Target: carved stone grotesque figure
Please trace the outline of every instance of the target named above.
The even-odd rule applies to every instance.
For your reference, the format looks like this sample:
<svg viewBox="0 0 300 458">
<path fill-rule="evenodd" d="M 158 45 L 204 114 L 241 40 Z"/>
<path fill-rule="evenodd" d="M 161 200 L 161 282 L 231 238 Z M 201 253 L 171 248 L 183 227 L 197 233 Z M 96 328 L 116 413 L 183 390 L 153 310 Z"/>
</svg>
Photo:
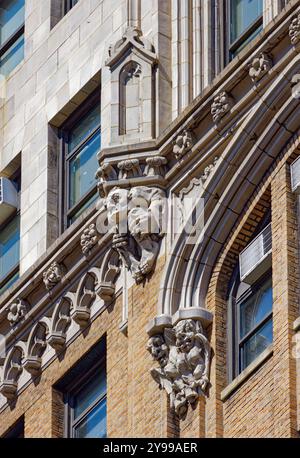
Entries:
<svg viewBox="0 0 300 458">
<path fill-rule="evenodd" d="M 188 406 L 196 403 L 200 395 L 204 395 L 209 382 L 210 359 L 211 353 L 210 345 L 204 334 L 200 321 L 189 319 L 179 321 L 177 325 L 173 328 L 166 328 L 163 332 L 150 338 L 148 342 L 147 348 L 155 360 L 159 362 L 160 367 L 151 369 L 151 375 L 161 388 L 164 388 L 170 397 L 171 406 L 175 408 L 176 413 L 180 419 L 184 419 L 188 410 Z"/>
<path fill-rule="evenodd" d="M 137 283 L 141 282 L 153 269 L 159 250 L 159 241 L 162 235 L 162 225 L 161 221 L 164 207 L 164 192 L 158 188 L 149 188 L 145 186 L 138 186 L 128 190 L 115 187 L 108 193 L 105 202 L 109 227 L 114 233 L 113 240 L 113 246 L 118 252 L 127 267 L 131 272 Z"/>
<path fill-rule="evenodd" d="M 211 112 L 213 119 L 214 123 L 219 123 L 228 111 L 229 112 L 233 104 L 233 101 L 231 97 L 224 91 L 223 91 L 218 94 L 215 97 L 211 107 Z"/>
<path fill-rule="evenodd" d="M 53 262 L 50 266 L 43 274 L 43 279 L 45 286 L 47 290 L 50 290 L 60 282 L 65 271 L 64 266 L 56 262 Z"/>
<path fill-rule="evenodd" d="M 292 45 L 296 45 L 299 43 L 300 39 L 300 14 L 297 15 L 297 16 L 293 18 L 290 24 L 289 29 L 289 34 L 291 42 Z"/>
<path fill-rule="evenodd" d="M 191 132 L 189 130 L 185 129 L 182 133 L 176 137 L 173 148 L 173 152 L 176 158 L 176 159 L 180 159 L 182 157 L 191 149 L 193 145 L 193 141 Z"/>
</svg>

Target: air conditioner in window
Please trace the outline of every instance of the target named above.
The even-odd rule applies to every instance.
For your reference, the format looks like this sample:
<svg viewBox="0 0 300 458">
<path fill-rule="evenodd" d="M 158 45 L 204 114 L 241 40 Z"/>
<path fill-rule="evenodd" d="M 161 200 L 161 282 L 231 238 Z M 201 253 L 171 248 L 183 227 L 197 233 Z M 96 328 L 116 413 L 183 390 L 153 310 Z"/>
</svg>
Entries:
<svg viewBox="0 0 300 458">
<path fill-rule="evenodd" d="M 5 221 L 11 214 L 15 212 L 18 207 L 18 193 L 13 183 L 9 179 L 4 177 L 0 177 L 0 225 L 5 222 Z"/>
<path fill-rule="evenodd" d="M 257 280 L 271 267 L 272 238 L 271 229 L 271 223 L 263 229 L 263 231 L 240 253 L 239 257 L 240 277 L 241 281 L 249 284 L 253 284 Z"/>
<path fill-rule="evenodd" d="M 300 158 L 299 156 L 291 165 L 291 183 L 292 191 L 298 193 L 296 194 L 300 194 Z"/>
</svg>

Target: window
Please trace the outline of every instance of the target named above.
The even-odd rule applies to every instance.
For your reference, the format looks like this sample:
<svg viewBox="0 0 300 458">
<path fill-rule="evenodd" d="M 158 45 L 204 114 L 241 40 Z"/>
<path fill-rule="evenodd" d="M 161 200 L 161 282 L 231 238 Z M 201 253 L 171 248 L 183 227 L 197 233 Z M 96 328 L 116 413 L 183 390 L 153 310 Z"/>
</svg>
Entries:
<svg viewBox="0 0 300 458">
<path fill-rule="evenodd" d="M 79 387 L 70 393 L 69 402 L 69 436 L 75 438 L 106 438 L 106 379 L 105 370 L 103 364 L 87 378 L 85 382 L 79 384 Z"/>
<path fill-rule="evenodd" d="M 78 438 L 103 438 L 107 436 L 106 425 L 106 357 L 106 341 L 104 337 L 72 368 L 54 388 L 63 394 L 63 404 L 61 412 L 64 412 L 64 423 L 65 437 Z"/>
<path fill-rule="evenodd" d="M 263 281 L 256 284 L 249 288 L 245 294 L 238 300 L 236 305 L 237 309 L 237 313 L 240 317 L 239 322 L 239 356 L 240 372 L 244 369 L 272 343 L 273 336 L 272 325 L 272 279 L 270 273 Z"/>
<path fill-rule="evenodd" d="M 63 230 L 72 223 L 97 199 L 97 185 L 95 176 L 98 166 L 97 154 L 100 150 L 101 144 L 100 113 L 100 96 L 98 90 L 84 106 L 80 108 L 64 127 L 62 132 L 64 165 L 63 166 L 63 179 L 65 190 L 65 207 L 63 210 Z"/>
<path fill-rule="evenodd" d="M 235 57 L 262 29 L 263 25 L 263 0 L 227 0 L 227 18 L 226 22 L 229 26 L 228 35 L 228 42 L 229 60 Z"/>
<path fill-rule="evenodd" d="M 24 417 L 22 417 L 18 422 L 14 424 L 14 426 L 10 428 L 8 432 L 2 438 L 9 439 L 24 438 Z"/>
<path fill-rule="evenodd" d="M 24 58 L 24 24 L 25 4 L 25 0 L 2 0 L 0 6 L 0 73 L 6 77 Z"/>
<path fill-rule="evenodd" d="M 247 367 L 265 350 L 269 347 L 273 340 L 273 333 L 272 310 L 273 303 L 272 290 L 272 251 L 270 213 L 268 213 L 264 219 L 264 223 L 254 235 L 251 241 L 240 254 L 238 263 L 235 269 L 232 280 L 229 297 L 228 319 L 231 324 L 227 327 L 230 330 L 228 336 L 231 349 L 231 356 L 229 359 L 229 377 L 231 381 L 242 371 Z"/>
<path fill-rule="evenodd" d="M 4 293 L 19 277 L 20 242 L 20 217 L 19 212 L 17 209 L 14 214 L 10 216 L 8 220 L 0 226 L 0 294 Z M 18 175 L 16 179 L 12 181 L 18 191 L 20 191 L 20 175 Z"/>
<path fill-rule="evenodd" d="M 77 4 L 79 0 L 64 0 L 64 14 L 68 14 L 66 13 Z"/>
</svg>

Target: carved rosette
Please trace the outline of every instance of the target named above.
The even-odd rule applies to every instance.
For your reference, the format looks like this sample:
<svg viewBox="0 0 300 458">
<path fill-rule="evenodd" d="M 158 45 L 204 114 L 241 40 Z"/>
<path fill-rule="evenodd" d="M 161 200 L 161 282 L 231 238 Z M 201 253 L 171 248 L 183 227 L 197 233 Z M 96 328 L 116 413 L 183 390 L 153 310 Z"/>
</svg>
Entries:
<svg viewBox="0 0 300 458">
<path fill-rule="evenodd" d="M 216 124 L 220 123 L 222 119 L 231 109 L 233 105 L 233 99 L 227 92 L 223 91 L 218 94 L 215 97 L 212 104 L 211 108 L 211 112 L 213 119 L 213 120 Z"/>
<path fill-rule="evenodd" d="M 289 33 L 291 44 L 295 46 L 299 44 L 300 38 L 300 14 L 297 15 L 297 16 L 293 18 L 290 24 L 289 29 Z"/>
<path fill-rule="evenodd" d="M 20 322 L 25 316 L 28 310 L 28 306 L 27 302 L 23 300 L 18 298 L 10 305 L 9 310 L 7 317 L 8 322 L 9 321 L 11 326 L 14 326 Z"/>
<path fill-rule="evenodd" d="M 96 229 L 96 225 L 92 223 L 89 227 L 84 230 L 82 235 L 81 236 L 81 245 L 83 254 L 87 256 L 91 253 L 92 248 L 96 245 L 99 239 L 99 237 L 98 233 Z"/>
<path fill-rule="evenodd" d="M 211 348 L 200 321 L 193 319 L 182 319 L 172 328 L 167 327 L 162 332 L 151 336 L 148 342 L 147 349 L 160 366 L 151 370 L 151 375 L 158 384 L 161 389 L 165 389 L 170 398 L 171 407 L 174 407 L 176 415 L 182 420 L 186 417 L 189 406 L 194 406 L 200 396 L 206 395 L 209 379 L 211 352 Z"/>
<path fill-rule="evenodd" d="M 176 159 L 180 159 L 181 158 L 192 148 L 193 144 L 193 139 L 191 130 L 185 129 L 181 134 L 177 136 L 174 142 L 173 151 L 174 156 L 175 155 Z"/>
<path fill-rule="evenodd" d="M 63 265 L 55 261 L 50 266 L 43 274 L 43 279 L 46 289 L 49 291 L 58 284 L 61 280 L 65 272 L 65 269 Z"/>
<path fill-rule="evenodd" d="M 256 83 L 258 81 L 271 69 L 272 65 L 272 61 L 271 57 L 267 54 L 262 52 L 256 57 L 252 60 L 249 66 L 249 75 L 252 81 L 252 82 Z"/>
</svg>

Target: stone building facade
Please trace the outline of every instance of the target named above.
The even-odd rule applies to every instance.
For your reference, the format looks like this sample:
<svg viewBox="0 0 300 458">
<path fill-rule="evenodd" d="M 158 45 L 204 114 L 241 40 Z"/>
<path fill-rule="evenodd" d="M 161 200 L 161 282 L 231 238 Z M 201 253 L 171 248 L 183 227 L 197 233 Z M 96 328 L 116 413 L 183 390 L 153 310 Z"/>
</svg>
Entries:
<svg viewBox="0 0 300 458">
<path fill-rule="evenodd" d="M 299 163 L 300 1 L 262 0 L 241 1 L 203 0 L 5 0 L 0 2 L 0 357 L 0 437 L 20 437 L 298 437 L 300 429 L 299 302 Z"/>
</svg>

